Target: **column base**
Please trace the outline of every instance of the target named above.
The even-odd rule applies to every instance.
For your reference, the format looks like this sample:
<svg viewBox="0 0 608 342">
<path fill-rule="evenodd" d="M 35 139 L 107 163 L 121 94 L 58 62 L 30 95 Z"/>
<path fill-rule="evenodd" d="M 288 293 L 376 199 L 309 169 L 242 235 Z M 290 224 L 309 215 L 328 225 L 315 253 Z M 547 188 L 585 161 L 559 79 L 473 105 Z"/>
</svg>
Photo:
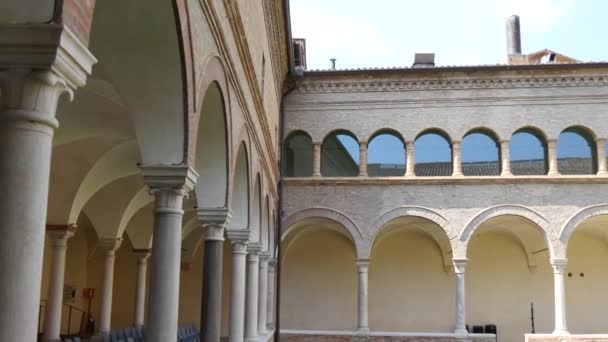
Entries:
<svg viewBox="0 0 608 342">
<path fill-rule="evenodd" d="M 567 331 L 568 330 L 563 329 L 557 329 L 553 331 L 552 335 L 557 336 L 567 336 L 571 334 Z"/>
<path fill-rule="evenodd" d="M 466 329 L 462 328 L 463 329 L 456 329 L 454 330 L 454 334 L 459 335 L 468 335 L 469 333 Z"/>
<path fill-rule="evenodd" d="M 608 171 L 600 171 L 596 174 L 599 176 L 608 176 Z"/>
<path fill-rule="evenodd" d="M 363 336 L 369 335 L 370 329 L 368 327 L 364 327 L 362 328 L 358 328 L 355 334 L 356 336 L 360 336 L 365 335 Z"/>
<path fill-rule="evenodd" d="M 259 342 L 259 336 L 251 337 L 250 335 L 249 337 L 245 337 L 243 341 L 246 342 Z"/>
<path fill-rule="evenodd" d="M 562 175 L 557 171 L 550 171 L 549 173 L 548 171 L 548 176 L 557 176 Z"/>
</svg>

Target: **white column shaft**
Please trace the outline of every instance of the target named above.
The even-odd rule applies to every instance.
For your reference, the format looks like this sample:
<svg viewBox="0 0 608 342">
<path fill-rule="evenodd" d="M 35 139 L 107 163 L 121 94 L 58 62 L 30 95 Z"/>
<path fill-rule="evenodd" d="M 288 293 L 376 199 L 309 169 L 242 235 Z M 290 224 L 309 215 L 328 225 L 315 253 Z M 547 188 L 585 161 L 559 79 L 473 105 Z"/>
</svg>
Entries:
<svg viewBox="0 0 608 342">
<path fill-rule="evenodd" d="M 558 165 L 557 154 L 557 141 L 555 140 L 548 140 L 547 143 L 547 152 L 549 161 L 548 162 L 549 166 L 548 175 L 559 175 Z"/>
<path fill-rule="evenodd" d="M 275 270 L 276 260 L 270 260 L 268 268 L 268 282 L 267 287 L 268 285 L 267 309 L 267 325 L 268 329 L 274 329 L 274 311 L 275 305 L 274 296 L 276 284 L 275 279 Z"/>
<path fill-rule="evenodd" d="M 268 257 L 264 257 L 260 259 L 259 272 L 259 282 L 258 317 L 258 335 L 265 336 L 267 329 L 267 309 L 268 301 L 267 303 L 268 289 Z"/>
<path fill-rule="evenodd" d="M 453 171 L 452 175 L 455 176 L 461 176 L 463 175 L 462 171 L 461 154 L 461 145 L 460 141 L 455 141 L 453 142 L 452 143 L 452 149 L 453 167 Z"/>
<path fill-rule="evenodd" d="M 135 302 L 134 325 L 137 326 L 143 326 L 145 321 L 145 308 L 146 286 L 147 261 L 150 253 L 138 253 L 137 258 L 137 270 Z"/>
<path fill-rule="evenodd" d="M 464 260 L 454 260 L 453 262 L 456 279 L 455 317 L 455 328 L 454 332 L 457 334 L 467 334 L 466 325 L 465 295 L 465 279 L 466 259 Z"/>
<path fill-rule="evenodd" d="M 60 339 L 64 281 L 65 271 L 65 265 L 67 246 L 67 241 L 70 235 L 66 232 L 52 232 L 47 235 L 51 241 L 52 257 L 52 261 L 50 273 L 50 284 L 48 292 L 48 299 L 44 322 L 43 341 L 56 341 Z"/>
<path fill-rule="evenodd" d="M 504 140 L 500 142 L 501 157 L 501 175 L 504 176 L 508 176 L 512 175 L 511 169 L 510 156 L 510 141 L 506 140 Z"/>
<path fill-rule="evenodd" d="M 315 177 L 320 177 L 321 175 L 321 143 L 314 143 L 313 146 L 313 172 L 312 176 Z"/>
<path fill-rule="evenodd" d="M 598 167 L 598 170 L 597 174 L 600 175 L 607 175 L 608 173 L 607 159 L 606 152 L 606 139 L 604 138 L 600 138 L 596 139 Z"/>
<path fill-rule="evenodd" d="M 229 321 L 229 342 L 242 342 L 244 337 L 245 299 L 246 257 L 246 243 L 240 242 L 232 242 L 232 280 L 230 306 Z"/>
<path fill-rule="evenodd" d="M 415 176 L 415 157 L 414 151 L 415 153 L 414 147 L 415 143 L 416 142 L 412 141 L 411 142 L 407 142 L 405 146 L 406 150 L 406 170 L 405 175 L 408 176 Z"/>
<path fill-rule="evenodd" d="M 558 335 L 564 335 L 568 334 L 566 319 L 566 300 L 565 293 L 564 274 L 567 261 L 563 260 L 551 262 L 554 270 L 554 277 L 555 321 L 555 329 L 553 334 Z"/>
<path fill-rule="evenodd" d="M 360 161 L 359 170 L 359 176 L 362 177 L 366 177 L 368 176 L 367 165 L 367 159 L 368 147 L 367 142 L 360 142 L 359 147 L 359 151 L 360 155 L 359 157 Z"/>
<path fill-rule="evenodd" d="M 259 253 L 249 253 L 247 257 L 247 270 L 246 293 L 245 331 L 245 341 L 254 341 L 257 339 L 258 309 L 259 261 Z"/>
<path fill-rule="evenodd" d="M 176 341 L 178 326 L 179 293 L 182 226 L 182 219 L 183 215 L 182 204 L 185 193 L 181 190 L 162 188 L 154 191 L 155 197 L 155 216 L 153 245 L 151 259 L 151 271 L 148 321 L 146 327 L 146 342 L 159 342 Z"/>
<path fill-rule="evenodd" d="M 99 322 L 99 331 L 102 333 L 109 332 L 111 328 L 112 301 L 113 297 L 113 285 L 114 271 L 115 251 L 112 249 L 106 249 L 104 257 L 104 262 L 103 281 L 101 291 L 101 308 Z"/>
<path fill-rule="evenodd" d="M 369 332 L 368 315 L 368 261 L 364 262 L 358 262 L 358 326 L 358 333 L 365 333 Z"/>
<path fill-rule="evenodd" d="M 56 88 L 46 83 L 42 78 L 23 81 L 4 80 L 1 86 L 2 98 L 0 110 L 0 187 L 4 199 L 0 203 L 0 227 L 2 227 L 2 237 L 0 241 L 0 274 L 10 278 L 10 284 L 5 284 L 0 292 L 0 341 L 34 342 L 37 338 L 37 333 L 44 244 L 52 142 L 53 134 L 58 125 L 54 117 L 58 92 Z"/>
</svg>

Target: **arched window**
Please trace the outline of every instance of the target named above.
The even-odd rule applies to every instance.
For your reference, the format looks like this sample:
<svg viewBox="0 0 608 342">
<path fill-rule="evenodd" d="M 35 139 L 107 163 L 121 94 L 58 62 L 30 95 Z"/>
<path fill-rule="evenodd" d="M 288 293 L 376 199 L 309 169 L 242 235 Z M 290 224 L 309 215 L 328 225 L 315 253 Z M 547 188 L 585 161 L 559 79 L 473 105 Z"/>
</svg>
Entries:
<svg viewBox="0 0 608 342">
<path fill-rule="evenodd" d="M 359 172 L 359 145 L 355 136 L 351 133 L 347 131 L 337 131 L 328 135 L 324 140 L 322 144 L 321 159 L 321 175 L 331 177 L 350 177 L 357 176 Z"/>
<path fill-rule="evenodd" d="M 284 168 L 284 176 L 289 177 L 308 177 L 312 175 L 313 163 L 313 146 L 311 137 L 306 133 L 302 131 L 298 131 L 290 134 L 285 141 L 283 170 Z"/>
<path fill-rule="evenodd" d="M 378 177 L 403 176 L 405 172 L 406 157 L 405 154 L 405 146 L 401 137 L 395 132 L 387 130 L 379 132 L 372 137 L 368 143 L 367 168 L 369 177 Z"/>
<path fill-rule="evenodd" d="M 487 176 L 500 175 L 501 171 L 500 158 L 500 149 L 498 140 L 496 136 L 490 132 L 479 129 L 471 131 L 465 135 L 461 142 L 462 164 L 462 171 L 465 176 Z"/>
<path fill-rule="evenodd" d="M 515 175 L 546 175 L 548 171 L 548 167 L 547 148 L 545 139 L 542 133 L 533 128 L 522 128 L 513 134 L 510 141 L 510 158 L 511 172 Z"/>
<path fill-rule="evenodd" d="M 452 158 L 451 141 L 448 135 L 442 131 L 433 129 L 425 131 L 418 135 L 415 141 L 414 148 L 415 174 L 418 176 L 450 176 L 452 173 Z"/>
<path fill-rule="evenodd" d="M 572 174 L 595 174 L 597 170 L 596 145 L 591 132 L 581 127 L 570 127 L 561 133 L 558 140 L 557 147 L 558 169 L 560 173 L 565 175 Z"/>
</svg>

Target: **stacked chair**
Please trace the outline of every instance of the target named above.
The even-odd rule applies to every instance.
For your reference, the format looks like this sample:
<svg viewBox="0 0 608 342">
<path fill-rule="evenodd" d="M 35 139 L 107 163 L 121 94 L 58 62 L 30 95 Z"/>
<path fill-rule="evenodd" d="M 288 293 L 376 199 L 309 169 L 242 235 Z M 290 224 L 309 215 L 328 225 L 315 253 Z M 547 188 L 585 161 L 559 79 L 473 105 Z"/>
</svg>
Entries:
<svg viewBox="0 0 608 342">
<path fill-rule="evenodd" d="M 178 342 L 200 342 L 199 336 L 199 332 L 192 324 L 191 326 L 183 327 L 178 329 Z"/>
</svg>

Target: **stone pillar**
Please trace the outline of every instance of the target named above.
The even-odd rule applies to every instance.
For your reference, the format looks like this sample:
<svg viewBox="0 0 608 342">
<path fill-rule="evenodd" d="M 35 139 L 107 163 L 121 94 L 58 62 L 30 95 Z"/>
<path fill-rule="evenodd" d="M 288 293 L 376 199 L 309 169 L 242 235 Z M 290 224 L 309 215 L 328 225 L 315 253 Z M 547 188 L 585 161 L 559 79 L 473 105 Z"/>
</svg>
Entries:
<svg viewBox="0 0 608 342">
<path fill-rule="evenodd" d="M 204 252 L 203 285 L 201 325 L 200 336 L 202 342 L 220 342 L 221 333 L 222 299 L 223 257 L 224 234 L 226 225 L 230 222 L 231 216 L 230 210 L 225 208 L 218 209 L 198 209 L 197 214 L 203 228 L 204 239 L 205 243 Z"/>
<path fill-rule="evenodd" d="M 267 307 L 268 303 L 267 299 L 268 295 L 268 261 L 270 258 L 270 252 L 265 252 L 260 255 L 259 268 L 259 279 L 258 318 L 258 335 L 263 336 L 267 335 Z"/>
<path fill-rule="evenodd" d="M 606 139 L 604 138 L 599 138 L 597 139 L 596 140 L 596 146 L 597 154 L 598 170 L 597 175 L 603 176 L 607 176 L 608 175 L 608 171 L 606 151 Z"/>
<path fill-rule="evenodd" d="M 415 142 L 416 141 L 409 141 L 405 143 L 406 155 L 406 167 L 405 176 L 411 177 L 415 176 L 415 159 L 414 155 L 415 149 L 414 150 Z"/>
<path fill-rule="evenodd" d="M 468 259 L 454 259 L 453 262 L 456 278 L 456 290 L 455 313 L 455 334 L 467 334 L 466 325 L 465 297 L 465 271 Z"/>
<path fill-rule="evenodd" d="M 50 273 L 50 285 L 48 291 L 48 303 L 45 314 L 43 336 L 43 342 L 49 342 L 60 341 L 62 308 L 63 300 L 64 279 L 65 271 L 65 263 L 67 247 L 67 240 L 75 234 L 69 230 L 67 226 L 63 226 L 62 229 L 52 229 L 53 227 L 47 227 L 47 236 L 51 243 L 50 244 L 52 257 L 52 261 Z"/>
<path fill-rule="evenodd" d="M 501 140 L 500 143 L 500 148 L 501 154 L 500 152 L 501 160 L 501 176 L 512 176 L 510 161 L 510 141 L 508 140 Z"/>
<path fill-rule="evenodd" d="M 173 166 L 164 165 L 160 166 L 141 166 L 144 181 L 155 196 L 153 242 L 151 261 L 151 269 L 148 319 L 145 328 L 146 342 L 160 342 L 175 341 L 177 337 L 181 248 L 182 237 L 183 199 L 193 188 L 197 175 L 195 171 L 186 166 L 178 165 Z"/>
<path fill-rule="evenodd" d="M 359 177 L 366 177 L 368 176 L 367 165 L 367 150 L 368 146 L 366 141 L 361 141 L 359 144 L 360 163 L 359 168 Z"/>
<path fill-rule="evenodd" d="M 32 342 L 37 340 L 37 333 L 41 283 L 51 155 L 53 134 L 58 125 L 55 115 L 59 97 L 66 92 L 71 99 L 75 89 L 84 85 L 96 60 L 83 44 L 68 30 L 57 24 L 42 24 L 38 25 L 5 25 L 4 39 L 0 39 L 0 51 L 11 51 L 3 54 L 0 64 L 0 91 L 2 99 L 0 103 L 0 188 L 4 197 L 0 204 L 0 225 L 2 232 L 0 243 L 0 274 L 10 278 L 11 286 L 5 284 L 0 292 L 0 341 Z"/>
<path fill-rule="evenodd" d="M 275 279 L 275 273 L 276 259 L 270 259 L 268 262 L 268 283 L 267 312 L 267 328 L 271 331 L 274 327 L 274 317 L 275 301 L 274 296 L 276 284 Z"/>
<path fill-rule="evenodd" d="M 358 323 L 357 334 L 365 334 L 369 333 L 368 314 L 368 272 L 369 260 L 365 259 L 357 260 L 358 278 Z"/>
<path fill-rule="evenodd" d="M 567 259 L 551 259 L 551 264 L 554 271 L 554 291 L 555 303 L 554 307 L 555 311 L 555 329 L 553 333 L 555 335 L 568 335 L 569 333 L 567 329 L 566 318 L 566 302 L 565 291 L 564 274 L 567 263 Z"/>
<path fill-rule="evenodd" d="M 103 238 L 99 240 L 99 245 L 102 249 L 104 253 L 104 262 L 103 281 L 101 291 L 101 308 L 99 322 L 99 327 L 98 331 L 103 334 L 109 332 L 111 328 L 112 301 L 113 297 L 113 284 L 114 272 L 115 252 L 120 246 L 122 242 L 122 238 Z"/>
<path fill-rule="evenodd" d="M 557 140 L 553 139 L 548 139 L 547 142 L 547 146 L 548 162 L 549 166 L 548 175 L 559 175 L 557 156 Z"/>
<path fill-rule="evenodd" d="M 64 89 L 62 81 L 51 72 L 36 73 L 15 75 L 14 78 L 0 80 L 2 98 L 0 110 L 0 187 L 3 193 L 3 199 L 0 203 L 0 227 L 2 227 L 2 237 L 0 241 L 0 274 L 10 278 L 11 286 L 5 284 L 0 292 L 0 340 L 32 342 L 37 340 L 38 314 L 39 310 L 48 190 L 53 133 L 58 126 L 55 113 L 58 98 Z M 0 77 L 11 77 L 8 72 Z"/>
<path fill-rule="evenodd" d="M 147 262 L 150 255 L 150 249 L 136 249 L 133 251 L 137 259 L 137 270 L 135 302 L 134 322 L 134 326 L 138 326 L 142 327 L 144 325 L 145 311 L 146 285 Z"/>
<path fill-rule="evenodd" d="M 247 245 L 251 235 L 250 230 L 227 230 L 227 235 L 231 242 L 232 246 L 232 279 L 230 303 L 229 322 L 229 342 L 242 342 L 244 337 L 245 301 L 246 264 L 247 249 Z"/>
<path fill-rule="evenodd" d="M 452 144 L 452 151 L 453 167 L 453 171 L 452 176 L 463 176 L 462 170 L 461 159 L 461 145 L 460 141 L 453 141 Z"/>
<path fill-rule="evenodd" d="M 313 143 L 313 172 L 312 176 L 315 177 L 321 177 L 321 143 L 317 142 Z"/>
<path fill-rule="evenodd" d="M 258 314 L 259 272 L 259 258 L 262 247 L 261 244 L 256 242 L 257 243 L 250 243 L 247 249 L 248 253 L 247 258 L 246 297 L 245 314 L 245 341 L 256 341 L 257 339 Z"/>
</svg>

